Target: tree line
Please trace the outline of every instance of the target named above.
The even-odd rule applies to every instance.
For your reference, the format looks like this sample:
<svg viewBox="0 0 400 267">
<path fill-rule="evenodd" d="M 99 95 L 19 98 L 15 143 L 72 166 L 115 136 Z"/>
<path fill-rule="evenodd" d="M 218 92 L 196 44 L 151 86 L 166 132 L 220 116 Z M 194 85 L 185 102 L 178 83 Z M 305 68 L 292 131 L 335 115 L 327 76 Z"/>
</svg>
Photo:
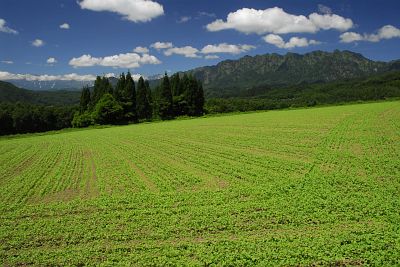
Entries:
<svg viewBox="0 0 400 267">
<path fill-rule="evenodd" d="M 204 112 L 204 94 L 201 82 L 190 75 L 184 74 L 181 79 L 180 74 L 175 74 L 170 77 L 165 74 L 160 84 L 155 89 L 153 93 L 150 87 L 149 82 L 140 76 L 136 84 L 129 71 L 126 75 L 123 72 L 119 77 L 114 89 L 108 78 L 97 76 L 92 90 L 88 87 L 83 88 L 80 99 L 79 109 L 74 115 L 72 122 L 72 127 L 85 127 L 95 124 L 116 124 L 137 123 L 143 121 L 149 121 L 158 118 L 166 120 L 185 115 L 194 116 L 201 116 Z"/>
<path fill-rule="evenodd" d="M 76 108 L 69 106 L 47 106 L 35 105 L 24 103 L 0 103 L 0 135 L 5 135 L 23 133 L 41 132 L 53 130 L 57 130 L 71 127 L 72 117 Z"/>
</svg>

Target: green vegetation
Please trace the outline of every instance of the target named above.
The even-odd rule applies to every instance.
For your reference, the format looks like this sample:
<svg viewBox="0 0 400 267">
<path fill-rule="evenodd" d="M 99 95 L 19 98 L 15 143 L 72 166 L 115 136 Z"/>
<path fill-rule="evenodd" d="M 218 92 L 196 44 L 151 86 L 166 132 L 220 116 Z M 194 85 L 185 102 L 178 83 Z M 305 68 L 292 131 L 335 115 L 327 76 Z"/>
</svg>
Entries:
<svg viewBox="0 0 400 267">
<path fill-rule="evenodd" d="M 330 107 L 277 111 L 111 127 L 102 129 L 78 130 L 57 134 L 0 139 L 0 183 L 2 190 L 0 197 L 0 265 L 10 266 L 87 265 L 163 265 L 310 266 L 323 265 L 340 266 L 347 265 L 400 266 L 400 197 L 400 101 Z"/>
</svg>

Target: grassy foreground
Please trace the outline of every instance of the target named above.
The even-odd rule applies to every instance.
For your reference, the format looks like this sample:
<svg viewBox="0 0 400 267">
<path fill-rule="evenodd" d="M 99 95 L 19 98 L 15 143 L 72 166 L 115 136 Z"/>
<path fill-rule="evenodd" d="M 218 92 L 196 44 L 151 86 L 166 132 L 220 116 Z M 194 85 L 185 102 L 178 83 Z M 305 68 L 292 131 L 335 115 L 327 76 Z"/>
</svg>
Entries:
<svg viewBox="0 0 400 267">
<path fill-rule="evenodd" d="M 20 138 L 0 139 L 0 265 L 258 265 L 262 266 L 357 265 L 400 266 L 400 102 L 379 103 L 268 112 L 86 130 Z"/>
</svg>

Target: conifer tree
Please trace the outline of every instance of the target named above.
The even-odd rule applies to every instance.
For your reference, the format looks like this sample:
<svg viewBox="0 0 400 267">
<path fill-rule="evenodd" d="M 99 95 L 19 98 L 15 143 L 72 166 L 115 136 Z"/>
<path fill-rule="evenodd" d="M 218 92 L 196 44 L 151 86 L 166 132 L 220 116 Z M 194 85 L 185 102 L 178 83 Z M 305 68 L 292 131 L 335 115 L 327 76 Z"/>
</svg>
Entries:
<svg viewBox="0 0 400 267">
<path fill-rule="evenodd" d="M 181 81 L 181 94 L 187 95 L 186 94 L 186 92 L 189 86 L 190 86 L 189 83 L 189 78 L 187 74 L 185 73 L 182 78 Z"/>
<path fill-rule="evenodd" d="M 149 104 L 148 119 L 152 119 L 153 115 L 154 104 L 153 103 L 153 95 L 151 90 L 150 85 L 148 80 L 145 80 L 146 96 L 148 100 Z"/>
<path fill-rule="evenodd" d="M 102 96 L 103 95 L 102 90 L 102 80 L 100 76 L 97 76 L 95 81 L 94 84 L 93 91 L 93 95 L 91 101 L 91 106 L 94 107 L 98 101 Z"/>
<path fill-rule="evenodd" d="M 146 94 L 150 104 L 154 103 L 153 102 L 153 99 L 151 90 L 150 85 L 148 80 L 145 80 Z"/>
<path fill-rule="evenodd" d="M 171 76 L 171 88 L 173 96 L 177 96 L 181 95 L 183 90 L 182 89 L 182 85 L 181 80 L 179 76 L 179 73 L 175 73 L 175 74 Z"/>
<path fill-rule="evenodd" d="M 85 86 L 82 90 L 82 91 L 80 99 L 80 113 L 84 113 L 89 107 L 89 106 L 91 99 L 90 91 L 88 87 L 89 86 Z"/>
<path fill-rule="evenodd" d="M 114 97 L 117 101 L 121 101 L 122 100 L 123 90 L 124 92 L 126 82 L 125 75 L 126 74 L 122 73 L 119 78 L 114 91 Z"/>
<path fill-rule="evenodd" d="M 204 95 L 203 88 L 201 82 L 196 79 L 193 76 L 189 76 L 187 79 L 186 91 L 185 93 L 187 104 L 187 111 L 188 115 L 193 116 L 201 116 L 204 112 Z"/>
<path fill-rule="evenodd" d="M 152 112 L 150 103 L 148 98 L 145 81 L 144 81 L 143 77 L 140 77 L 138 81 L 137 88 L 137 111 L 138 119 L 151 119 Z"/>
<path fill-rule="evenodd" d="M 113 88 L 107 77 L 103 76 L 102 79 L 101 85 L 102 87 L 101 92 L 102 90 L 102 95 L 107 94 L 105 93 L 112 94 L 113 94 Z"/>
<path fill-rule="evenodd" d="M 173 101 L 170 83 L 167 73 L 165 73 L 161 86 L 161 92 L 159 102 L 159 114 L 162 120 L 163 119 L 171 119 L 174 117 L 173 112 Z"/>
<path fill-rule="evenodd" d="M 125 85 L 122 96 L 122 104 L 124 108 L 125 116 L 125 118 L 129 121 L 137 121 L 136 102 L 136 95 L 135 84 L 133 79 L 129 71 L 128 72 L 125 78 Z"/>
<path fill-rule="evenodd" d="M 204 113 L 204 108 L 205 100 L 203 86 L 201 82 L 199 81 L 197 81 L 198 86 L 197 89 L 196 105 L 195 103 L 196 109 L 196 115 L 199 116 L 203 115 Z"/>
</svg>

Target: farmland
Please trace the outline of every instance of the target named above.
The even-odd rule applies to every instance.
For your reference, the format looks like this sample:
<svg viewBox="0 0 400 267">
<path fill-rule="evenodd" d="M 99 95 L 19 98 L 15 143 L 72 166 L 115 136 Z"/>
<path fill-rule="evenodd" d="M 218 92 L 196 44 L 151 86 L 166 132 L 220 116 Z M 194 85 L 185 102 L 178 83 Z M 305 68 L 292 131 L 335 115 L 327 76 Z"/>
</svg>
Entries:
<svg viewBox="0 0 400 267">
<path fill-rule="evenodd" d="M 400 265 L 400 102 L 376 103 L 254 113 L 205 118 L 62 132 L 58 134 L 34 135 L 0 139 L 0 264 L 7 265 L 258 265 L 284 266 L 296 265 Z"/>
</svg>

